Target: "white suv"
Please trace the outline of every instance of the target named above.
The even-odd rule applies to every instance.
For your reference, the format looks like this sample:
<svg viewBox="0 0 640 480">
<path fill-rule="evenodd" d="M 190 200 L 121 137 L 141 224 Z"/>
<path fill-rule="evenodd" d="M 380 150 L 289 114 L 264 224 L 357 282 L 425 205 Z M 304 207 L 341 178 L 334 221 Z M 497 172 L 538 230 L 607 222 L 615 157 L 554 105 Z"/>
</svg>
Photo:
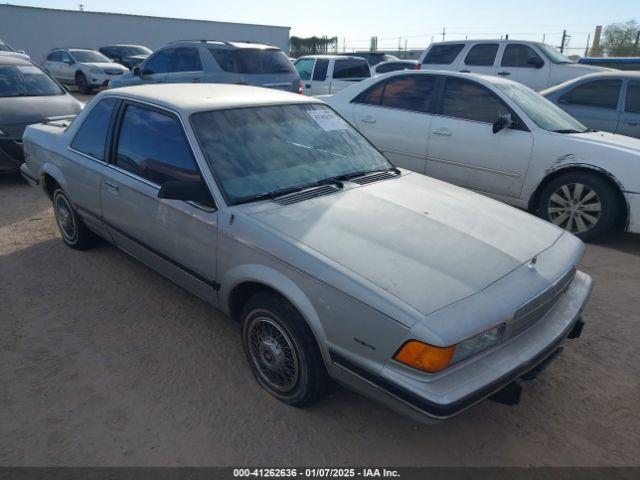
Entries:
<svg viewBox="0 0 640 480">
<path fill-rule="evenodd" d="M 114 77 L 123 73 L 128 72 L 127 68 L 113 61 L 95 50 L 76 48 L 57 48 L 48 53 L 42 65 L 48 72 L 60 82 L 69 85 L 76 85 L 81 93 L 86 94 L 91 93 L 92 89 L 104 86 Z"/>
<path fill-rule="evenodd" d="M 538 42 L 514 40 L 466 40 L 435 43 L 431 44 L 420 57 L 420 68 L 430 70 L 449 70 L 467 73 L 477 73 L 501 76 L 522 83 L 535 90 L 541 90 L 580 76 L 609 69 L 575 63 L 551 46 Z"/>
</svg>

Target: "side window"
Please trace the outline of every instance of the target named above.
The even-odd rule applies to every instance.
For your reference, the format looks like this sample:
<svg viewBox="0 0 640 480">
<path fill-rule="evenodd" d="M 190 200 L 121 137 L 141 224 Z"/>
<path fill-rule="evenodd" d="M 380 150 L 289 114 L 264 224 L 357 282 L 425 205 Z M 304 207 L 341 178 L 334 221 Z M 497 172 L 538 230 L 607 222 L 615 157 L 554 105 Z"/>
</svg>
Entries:
<svg viewBox="0 0 640 480">
<path fill-rule="evenodd" d="M 149 58 L 144 64 L 144 69 L 143 74 L 149 75 L 147 74 L 167 73 L 170 71 L 172 59 L 175 49 L 169 48 L 160 51 Z"/>
<path fill-rule="evenodd" d="M 299 75 L 301 80 L 310 80 L 311 78 L 315 59 L 302 59 L 297 61 L 294 65 Z"/>
<path fill-rule="evenodd" d="M 492 123 L 502 115 L 509 113 L 506 107 L 489 91 L 484 87 L 474 82 L 450 77 L 446 81 L 443 95 L 442 106 L 442 115 L 451 117 L 488 123 Z"/>
<path fill-rule="evenodd" d="M 56 51 L 49 54 L 47 58 L 47 61 L 57 62 L 61 61 L 61 53 L 60 51 Z"/>
<path fill-rule="evenodd" d="M 466 57 L 464 64 L 472 66 L 493 66 L 499 45 L 497 44 L 487 44 L 483 43 L 481 44 L 477 44 L 472 47 Z"/>
<path fill-rule="evenodd" d="M 622 81 L 620 80 L 600 80 L 581 84 L 563 95 L 558 101 L 563 104 L 579 105 L 586 106 L 610 109 L 617 109 L 618 102 Z"/>
<path fill-rule="evenodd" d="M 123 169 L 159 185 L 169 181 L 177 180 L 186 181 L 196 181 L 202 179 L 191 153 L 181 126 L 175 117 L 153 110 L 133 105 L 128 105 L 123 117 L 116 152 L 116 165 Z"/>
<path fill-rule="evenodd" d="M 229 49 L 217 48 L 208 48 L 209 51 L 218 65 L 221 69 L 227 72 L 236 72 L 236 58 L 235 51 Z"/>
<path fill-rule="evenodd" d="M 501 66 L 506 67 L 536 68 L 536 64 L 544 64 L 543 60 L 533 49 L 526 45 L 520 44 L 510 44 L 506 46 L 502 59 Z"/>
<path fill-rule="evenodd" d="M 73 63 L 73 59 L 71 55 L 69 53 L 65 52 L 60 52 L 60 61 L 65 62 Z"/>
<path fill-rule="evenodd" d="M 327 76 L 327 72 L 329 63 L 329 60 L 325 59 L 319 59 L 316 61 L 315 68 L 313 74 L 313 81 L 325 81 Z"/>
<path fill-rule="evenodd" d="M 202 66 L 199 52 L 197 48 L 191 47 L 179 47 L 181 48 L 176 48 L 172 70 L 172 72 L 193 72 L 202 71 Z"/>
<path fill-rule="evenodd" d="M 441 45 L 433 45 L 423 60 L 422 64 L 451 64 L 457 57 L 466 44 L 441 44 Z"/>
<path fill-rule="evenodd" d="M 387 81 L 386 85 L 383 92 L 381 106 L 427 113 L 430 111 L 430 105 L 436 82 L 436 78 L 432 76 L 414 75 L 408 76 L 395 77 Z"/>
<path fill-rule="evenodd" d="M 369 66 L 366 60 L 362 59 L 340 59 L 335 61 L 334 66 L 333 77 L 334 79 L 357 78 L 369 78 L 371 75 Z"/>
<path fill-rule="evenodd" d="M 632 81 L 628 83 L 626 99 L 625 106 L 625 111 L 631 113 L 640 113 L 640 81 Z"/>
<path fill-rule="evenodd" d="M 362 92 L 352 100 L 352 103 L 356 103 L 372 105 L 380 105 L 382 99 L 382 95 L 386 84 L 385 80 L 370 87 L 366 90 Z"/>
<path fill-rule="evenodd" d="M 113 109 L 116 103 L 116 99 L 112 98 L 107 98 L 96 104 L 89 113 L 78 130 L 71 144 L 72 148 L 99 160 L 104 160 L 105 143 L 109 124 Z"/>
</svg>

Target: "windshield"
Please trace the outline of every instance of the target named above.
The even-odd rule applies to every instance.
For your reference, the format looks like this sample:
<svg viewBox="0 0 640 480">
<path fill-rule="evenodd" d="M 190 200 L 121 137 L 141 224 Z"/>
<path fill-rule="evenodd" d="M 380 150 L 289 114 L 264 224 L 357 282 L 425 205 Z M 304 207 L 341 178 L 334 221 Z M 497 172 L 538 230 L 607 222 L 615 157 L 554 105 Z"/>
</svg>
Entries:
<svg viewBox="0 0 640 480">
<path fill-rule="evenodd" d="M 554 104 L 549 101 L 529 88 L 517 83 L 505 83 L 499 82 L 494 85 L 521 108 L 537 126 L 548 131 L 552 131 L 562 133 L 582 133 L 588 130 L 586 127 Z"/>
<path fill-rule="evenodd" d="M 120 51 L 122 55 L 127 56 L 148 55 L 152 53 L 151 49 L 141 46 L 127 46 L 125 47 L 115 47 Z"/>
<path fill-rule="evenodd" d="M 192 114 L 192 124 L 208 162 L 230 205 L 251 201 L 255 197 L 279 190 L 313 184 L 333 177 L 356 172 L 371 171 L 393 168 L 391 164 L 358 133 L 327 106 L 319 104 L 305 104 L 231 109 Z"/>
<path fill-rule="evenodd" d="M 558 50 L 546 44 L 538 44 L 538 45 L 545 55 L 550 60 L 554 63 L 558 64 L 575 63 Z"/>
<path fill-rule="evenodd" d="M 81 63 L 109 63 L 112 61 L 110 59 L 98 52 L 89 50 L 74 50 L 70 52 L 76 62 Z"/>
<path fill-rule="evenodd" d="M 14 50 L 10 45 L 1 40 L 0 41 L 0 51 L 4 51 L 13 52 Z"/>
<path fill-rule="evenodd" d="M 61 87 L 39 68 L 33 65 L 0 65 L 0 97 L 38 96 L 61 95 L 65 93 Z"/>
</svg>

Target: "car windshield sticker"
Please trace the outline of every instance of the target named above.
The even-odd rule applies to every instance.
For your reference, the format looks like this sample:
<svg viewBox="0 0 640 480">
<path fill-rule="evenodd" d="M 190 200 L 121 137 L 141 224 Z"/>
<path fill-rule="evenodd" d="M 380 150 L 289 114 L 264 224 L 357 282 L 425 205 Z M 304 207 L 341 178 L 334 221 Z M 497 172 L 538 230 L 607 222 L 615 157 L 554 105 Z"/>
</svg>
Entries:
<svg viewBox="0 0 640 480">
<path fill-rule="evenodd" d="M 17 66 L 17 68 L 21 73 L 26 74 L 44 74 L 41 70 L 34 66 Z"/>
<path fill-rule="evenodd" d="M 307 110 L 307 112 L 316 123 L 325 131 L 345 130 L 347 127 L 345 123 L 330 110 L 326 109 L 317 109 L 313 110 Z"/>
</svg>

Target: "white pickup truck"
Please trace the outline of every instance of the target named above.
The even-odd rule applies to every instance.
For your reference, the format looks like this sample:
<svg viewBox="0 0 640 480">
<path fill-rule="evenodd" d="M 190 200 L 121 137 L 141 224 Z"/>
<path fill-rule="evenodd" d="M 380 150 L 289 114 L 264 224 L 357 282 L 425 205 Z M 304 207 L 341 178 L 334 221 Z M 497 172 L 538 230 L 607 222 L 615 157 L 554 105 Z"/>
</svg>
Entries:
<svg viewBox="0 0 640 480">
<path fill-rule="evenodd" d="M 302 93 L 315 96 L 333 94 L 361 80 L 371 77 L 369 63 L 363 58 L 352 56 L 330 55 L 311 55 L 298 58 L 294 65 L 300 77 L 302 84 Z"/>
</svg>

